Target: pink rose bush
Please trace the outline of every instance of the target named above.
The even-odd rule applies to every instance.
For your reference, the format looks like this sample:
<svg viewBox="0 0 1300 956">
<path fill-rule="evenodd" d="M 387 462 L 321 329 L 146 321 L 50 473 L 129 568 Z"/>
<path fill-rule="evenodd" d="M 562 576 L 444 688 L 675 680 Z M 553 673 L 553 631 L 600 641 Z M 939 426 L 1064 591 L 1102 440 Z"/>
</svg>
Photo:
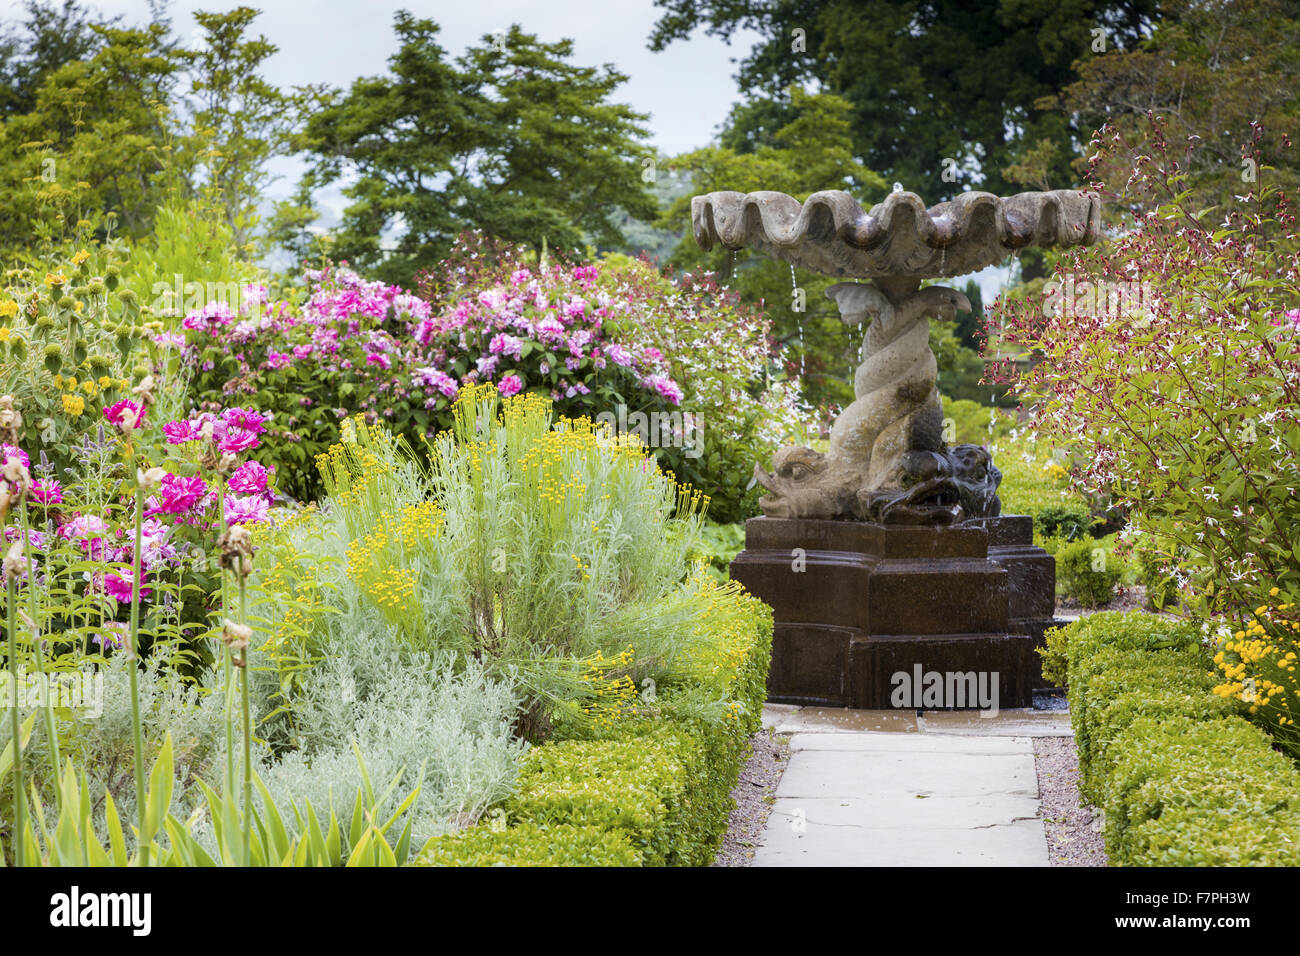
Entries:
<svg viewBox="0 0 1300 956">
<path fill-rule="evenodd" d="M 609 264 L 529 264 L 509 247 L 489 256 L 468 236 L 437 272 L 419 276 L 420 294 L 363 279 L 345 266 L 307 271 L 305 293 L 276 302 L 260 287 L 246 291 L 239 311 L 211 306 L 186 316 L 182 361 L 191 368 L 201 407 L 236 402 L 255 405 L 268 415 L 258 436 L 281 467 L 279 486 L 290 495 L 310 499 L 320 492 L 314 462 L 337 438 L 341 419 L 361 412 L 371 421 L 382 419 L 415 446 L 452 424 L 450 407 L 462 385 L 493 383 L 503 397 L 529 391 L 549 396 L 559 416 L 660 414 L 710 423 L 720 454 L 703 469 L 680 424 L 670 441 L 650 441 L 662 463 L 682 479 L 746 502 L 753 449 L 740 450 L 763 430 L 762 442 L 776 448 L 800 418 L 796 391 L 777 374 L 769 326 L 761 316 L 748 314 L 706 277 L 676 283 L 629 259 Z M 184 423 L 167 441 L 186 441 Z M 227 443 L 240 452 L 238 432 Z"/>
<path fill-rule="evenodd" d="M 271 469 L 245 455 L 259 447 L 266 419 L 257 409 L 234 406 L 163 424 L 161 431 L 168 457 L 149 482 L 140 517 L 140 579 L 134 583 L 136 510 L 133 481 L 107 500 L 93 475 L 92 461 L 144 454 L 134 443 L 149 411 L 145 403 L 125 399 L 103 409 L 103 422 L 116 428 L 83 440 L 81 469 L 73 468 L 64 483 L 52 477 L 54 469 L 42 451 L 37 462 L 22 448 L 8 444 L 0 446 L 4 470 L 0 483 L 10 503 L 4 534 L 10 550 L 18 543 L 29 557 L 20 578 L 81 595 L 70 618 L 50 625 L 51 632 L 76 635 L 104 649 L 122 648 L 135 584 L 139 591 L 143 620 L 155 623 L 172 619 L 182 637 L 194 637 L 206 631 L 205 619 L 216 590 L 208 559 L 222 526 L 254 526 L 271 520 Z M 24 543 L 22 531 L 24 524 L 30 529 Z"/>
</svg>

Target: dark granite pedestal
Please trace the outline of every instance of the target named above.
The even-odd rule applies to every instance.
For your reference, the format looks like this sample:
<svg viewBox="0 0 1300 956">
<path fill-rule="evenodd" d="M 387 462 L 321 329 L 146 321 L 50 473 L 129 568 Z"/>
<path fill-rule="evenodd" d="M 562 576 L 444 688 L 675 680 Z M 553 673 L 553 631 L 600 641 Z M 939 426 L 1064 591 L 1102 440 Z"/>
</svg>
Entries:
<svg viewBox="0 0 1300 956">
<path fill-rule="evenodd" d="M 881 526 L 857 521 L 755 518 L 746 523 L 746 548 L 731 564 L 731 576 L 774 609 L 776 623 L 768 699 L 774 702 L 874 709 L 896 707 L 911 687 L 919 706 L 921 682 L 936 673 L 946 680 L 948 694 L 925 701 L 925 709 L 976 707 L 990 695 L 976 699 L 973 681 L 996 682 L 998 707 L 1030 707 L 1034 689 L 1044 686 L 1036 647 L 1042 644 L 1044 631 L 1054 623 L 1054 558 L 1032 543 L 1032 518 L 1006 515 L 944 527 Z"/>
</svg>

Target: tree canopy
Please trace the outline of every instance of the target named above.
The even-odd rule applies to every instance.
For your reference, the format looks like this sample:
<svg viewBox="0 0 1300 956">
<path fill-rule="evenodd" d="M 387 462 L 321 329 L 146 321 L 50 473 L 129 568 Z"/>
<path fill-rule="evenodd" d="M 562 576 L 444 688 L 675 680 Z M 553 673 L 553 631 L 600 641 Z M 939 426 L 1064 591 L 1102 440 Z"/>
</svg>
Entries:
<svg viewBox="0 0 1300 956">
<path fill-rule="evenodd" d="M 326 91 L 308 122 L 300 144 L 315 157 L 311 178 L 316 185 L 344 179 L 351 203 L 334 238 L 333 252 L 385 277 L 406 279 L 440 259 L 459 232 L 474 228 L 500 239 L 559 248 L 579 248 L 588 242 L 619 244 L 622 238 L 616 224 L 623 211 L 642 221 L 654 217 L 657 208 L 641 177 L 646 116 L 609 99 L 626 77 L 609 65 L 588 68 L 571 63 L 572 41 L 544 42 L 517 27 L 484 39 L 452 63 L 437 41 L 439 25 L 399 12 L 394 21 L 401 48 L 390 60 L 390 75 L 359 79 L 346 91 Z"/>
</svg>

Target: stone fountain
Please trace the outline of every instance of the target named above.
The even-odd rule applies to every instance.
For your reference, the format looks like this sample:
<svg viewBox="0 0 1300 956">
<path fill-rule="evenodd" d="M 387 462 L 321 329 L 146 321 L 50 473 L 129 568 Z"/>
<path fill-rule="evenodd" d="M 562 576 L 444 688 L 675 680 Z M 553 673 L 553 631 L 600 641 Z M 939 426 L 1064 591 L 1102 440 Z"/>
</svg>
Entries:
<svg viewBox="0 0 1300 956">
<path fill-rule="evenodd" d="M 1029 192 L 1006 198 L 973 191 L 928 209 L 918 196 L 898 188 L 867 212 L 845 191 L 818 192 L 802 202 L 779 192 L 717 192 L 692 198 L 693 231 L 700 247 L 752 248 L 822 274 L 850 279 L 827 289 L 847 325 L 867 323 L 854 383 L 855 397 L 832 426 L 827 452 L 788 446 L 776 452 L 770 472 L 755 464 L 755 478 L 768 492 L 759 502 L 764 515 L 746 524 L 746 548 L 732 563 L 732 576 L 775 609 L 776 625 L 768 698 L 777 702 L 877 708 L 898 706 L 900 679 L 939 674 L 949 688 L 969 686 L 970 675 L 996 675 L 1000 706 L 1028 706 L 1042 678 L 1035 649 L 1053 620 L 1055 575 L 1053 557 L 1032 544 L 1032 518 L 1000 515 L 999 472 L 985 447 L 945 443 L 936 361 L 929 347 L 929 320 L 971 307 L 961 292 L 920 282 L 978 271 L 1029 245 L 1061 247 L 1092 244 L 1100 235 L 1100 197 L 1076 191 Z M 938 707 L 976 706 L 948 695 Z"/>
</svg>

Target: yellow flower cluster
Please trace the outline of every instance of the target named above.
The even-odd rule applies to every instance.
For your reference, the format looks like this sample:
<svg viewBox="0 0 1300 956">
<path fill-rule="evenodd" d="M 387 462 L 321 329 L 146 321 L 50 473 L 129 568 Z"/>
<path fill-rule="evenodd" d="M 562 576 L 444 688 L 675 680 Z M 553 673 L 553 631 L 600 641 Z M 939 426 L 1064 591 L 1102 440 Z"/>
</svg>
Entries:
<svg viewBox="0 0 1300 956">
<path fill-rule="evenodd" d="M 1296 728 L 1295 712 L 1300 709 L 1300 680 L 1296 675 L 1298 656 L 1296 639 L 1300 626 L 1295 603 L 1266 603 L 1259 606 L 1240 628 L 1218 642 L 1212 659 L 1224 681 L 1214 688 L 1215 695 L 1239 700 L 1247 705 L 1251 714 L 1263 713 L 1267 723 L 1277 731 Z M 1275 587 L 1270 590 L 1270 597 L 1278 597 L 1279 589 Z"/>
<path fill-rule="evenodd" d="M 366 593 L 382 608 L 392 610 L 402 607 L 415 595 L 418 574 L 405 566 L 409 558 L 440 533 L 445 519 L 442 510 L 433 502 L 429 501 L 404 508 L 394 516 L 391 512 L 383 514 L 378 527 L 373 531 L 350 542 L 346 552 L 348 577 L 366 587 Z"/>
<path fill-rule="evenodd" d="M 69 415 L 75 417 L 81 415 L 85 408 L 85 401 L 80 395 L 65 393 L 61 396 L 63 410 Z"/>
<path fill-rule="evenodd" d="M 11 300 L 0 301 L 0 317 L 11 318 L 17 315 L 19 308 L 18 302 Z"/>
<path fill-rule="evenodd" d="M 599 649 L 588 662 L 588 666 L 581 676 L 582 681 L 589 686 L 589 696 L 583 707 L 583 711 L 598 727 L 608 727 L 631 713 L 637 696 L 637 685 L 626 672 L 635 655 L 634 648 L 630 645 L 613 659 L 606 659 Z M 611 672 L 622 672 L 612 677 Z"/>
<path fill-rule="evenodd" d="M 1068 474 L 1067 470 L 1059 464 L 1055 462 L 1049 462 L 1044 466 L 1043 470 L 1048 476 L 1054 480 L 1060 480 L 1065 478 Z"/>
</svg>

